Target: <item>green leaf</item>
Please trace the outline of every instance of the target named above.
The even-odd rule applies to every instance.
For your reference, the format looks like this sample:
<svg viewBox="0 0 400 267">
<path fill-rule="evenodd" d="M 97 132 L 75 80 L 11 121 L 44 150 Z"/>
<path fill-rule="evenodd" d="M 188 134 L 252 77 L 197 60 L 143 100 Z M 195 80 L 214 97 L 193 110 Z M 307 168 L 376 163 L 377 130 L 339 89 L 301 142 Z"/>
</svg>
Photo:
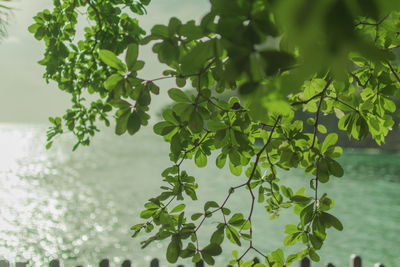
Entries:
<svg viewBox="0 0 400 267">
<path fill-rule="evenodd" d="M 173 88 L 168 91 L 168 95 L 169 95 L 171 99 L 177 102 L 191 102 L 188 96 L 181 90 Z"/>
<path fill-rule="evenodd" d="M 125 133 L 127 130 L 127 126 L 128 120 L 130 116 L 130 111 L 128 110 L 126 111 L 116 119 L 116 126 L 115 131 L 117 135 L 121 135 Z"/>
<path fill-rule="evenodd" d="M 343 229 L 343 226 L 341 222 L 334 216 L 330 214 L 325 212 L 321 212 L 321 213 L 320 217 L 323 224 L 328 228 L 332 226 L 336 229 L 340 231 L 344 230 Z"/>
<path fill-rule="evenodd" d="M 240 236 L 246 240 L 251 241 L 252 240 L 252 236 L 248 234 L 242 233 L 240 233 Z"/>
<path fill-rule="evenodd" d="M 228 226 L 228 227 L 225 228 L 225 233 L 229 241 L 230 241 L 234 244 L 241 246 L 241 242 L 240 241 L 238 232 L 233 228 Z"/>
<path fill-rule="evenodd" d="M 146 88 L 147 86 L 148 90 L 152 92 L 153 94 L 158 95 L 160 90 L 158 86 L 153 82 L 149 81 L 151 82 L 147 82 L 146 84 Z"/>
<path fill-rule="evenodd" d="M 53 143 L 52 141 L 51 141 L 47 143 L 45 147 L 47 150 L 50 149 Z"/>
<path fill-rule="evenodd" d="M 138 44 L 132 43 L 133 44 L 129 44 L 128 47 L 125 59 L 127 66 L 128 70 L 132 70 L 134 68 L 136 61 L 137 63 L 138 51 L 139 49 Z"/>
<path fill-rule="evenodd" d="M 201 253 L 202 257 L 205 262 L 209 265 L 214 265 L 215 263 L 215 261 L 212 256 L 206 253 L 202 252 Z"/>
<path fill-rule="evenodd" d="M 242 95 L 246 95 L 250 94 L 255 91 L 258 87 L 259 86 L 259 82 L 255 82 L 249 81 L 251 82 L 246 82 L 241 85 L 240 85 L 239 89 L 239 93 Z"/>
<path fill-rule="evenodd" d="M 201 168 L 206 166 L 207 164 L 207 158 L 205 154 L 200 150 L 202 149 L 198 149 L 195 155 L 195 163 L 197 167 Z"/>
<path fill-rule="evenodd" d="M 327 197 L 325 193 L 321 198 L 318 203 L 318 210 L 322 211 L 326 211 L 332 209 L 334 206 L 334 201 L 328 197 Z"/>
<path fill-rule="evenodd" d="M 192 50 L 190 50 L 188 54 L 183 57 L 181 61 L 182 65 L 181 67 L 184 75 L 187 75 L 199 73 L 203 68 L 208 60 L 212 58 L 214 55 L 214 40 L 209 40 L 211 41 L 202 42 L 198 43 Z"/>
<path fill-rule="evenodd" d="M 288 266 L 294 262 L 299 259 L 297 254 L 290 254 L 289 256 L 288 254 L 286 261 L 286 265 L 288 265 Z"/>
<path fill-rule="evenodd" d="M 136 111 L 133 111 L 130 115 L 127 124 L 127 129 L 129 134 L 132 135 L 139 131 L 139 130 L 141 126 L 141 120 Z"/>
<path fill-rule="evenodd" d="M 183 204 L 180 204 L 174 207 L 170 212 L 171 213 L 178 213 L 184 210 L 186 206 L 186 205 L 182 203 Z"/>
<path fill-rule="evenodd" d="M 343 149 L 341 147 L 337 146 L 333 147 L 331 147 L 327 149 L 326 154 L 325 154 L 327 157 L 336 158 L 341 156 L 343 152 Z"/>
<path fill-rule="evenodd" d="M 319 132 L 324 134 L 327 133 L 327 130 L 325 126 L 321 124 L 318 124 L 317 128 Z"/>
<path fill-rule="evenodd" d="M 294 233 L 299 231 L 297 227 L 298 226 L 296 226 L 292 224 L 287 224 L 285 227 L 285 233 L 289 234 Z"/>
<path fill-rule="evenodd" d="M 307 197 L 299 195 L 294 195 L 296 196 L 293 196 L 291 200 L 296 203 L 305 205 L 311 201 L 311 198 L 309 197 Z"/>
<path fill-rule="evenodd" d="M 315 122 L 315 119 L 313 118 L 308 118 L 306 121 L 307 124 L 313 126 L 314 126 Z"/>
<path fill-rule="evenodd" d="M 142 223 L 138 224 L 137 224 L 131 227 L 130 230 L 136 230 L 142 228 L 143 228 L 144 224 Z"/>
<path fill-rule="evenodd" d="M 217 208 L 219 207 L 218 203 L 217 203 L 214 201 L 207 201 L 204 206 L 204 211 L 208 211 L 209 208 Z"/>
<path fill-rule="evenodd" d="M 380 90 L 378 91 L 382 94 L 390 96 L 393 96 L 396 91 L 397 91 L 397 87 L 393 85 L 388 85 L 386 86 Z"/>
<path fill-rule="evenodd" d="M 181 78 L 177 77 L 176 80 L 176 85 L 181 88 L 185 86 L 186 84 L 186 78 Z"/>
<path fill-rule="evenodd" d="M 320 261 L 320 257 L 319 256 L 316 252 L 314 248 L 310 248 L 309 250 L 309 254 L 311 259 L 316 262 L 319 262 Z"/>
<path fill-rule="evenodd" d="M 228 222 L 229 224 L 234 226 L 239 227 L 246 221 L 243 217 L 243 214 L 239 213 L 237 213 L 233 215 Z"/>
<path fill-rule="evenodd" d="M 126 72 L 126 67 L 122 61 L 112 52 L 108 50 L 103 50 L 105 49 L 101 50 L 100 49 L 99 55 L 101 60 L 107 65 L 113 68 L 123 72 Z"/>
<path fill-rule="evenodd" d="M 181 252 L 180 256 L 183 258 L 193 257 L 194 256 L 196 252 L 196 248 L 193 243 L 189 243 L 186 249 L 182 251 Z"/>
<path fill-rule="evenodd" d="M 321 183 L 325 183 L 329 181 L 329 167 L 328 162 L 326 158 L 320 158 L 318 166 L 318 179 Z"/>
<path fill-rule="evenodd" d="M 194 111 L 193 111 L 190 117 L 189 124 L 189 128 L 195 133 L 200 133 L 203 129 L 203 120 L 201 116 L 198 112 Z"/>
<path fill-rule="evenodd" d="M 329 147 L 335 145 L 338 139 L 338 135 L 335 133 L 330 133 L 324 140 L 324 141 L 321 148 L 321 153 L 324 154 L 326 154 L 325 153 Z"/>
<path fill-rule="evenodd" d="M 163 122 L 156 123 L 153 127 L 154 132 L 159 135 L 163 135 L 162 136 L 166 135 L 176 128 L 177 126 L 172 123 L 167 121 L 163 121 Z"/>
<path fill-rule="evenodd" d="M 283 185 L 281 185 L 280 188 L 282 192 L 282 193 L 286 198 L 291 199 L 292 199 L 293 195 L 292 189 Z"/>
<path fill-rule="evenodd" d="M 230 160 L 229 162 L 229 168 L 232 174 L 234 174 L 236 176 L 240 176 L 242 172 L 242 166 L 238 165 L 239 166 L 235 166 Z"/>
<path fill-rule="evenodd" d="M 140 93 L 139 97 L 137 101 L 137 105 L 138 104 L 141 106 L 148 106 L 151 102 L 151 97 L 149 91 L 145 90 L 142 90 Z"/>
<path fill-rule="evenodd" d="M 310 240 L 313 247 L 313 248 L 318 249 L 320 249 L 321 248 L 323 244 L 323 240 L 317 235 L 310 234 L 309 237 Z M 315 219 L 314 222 L 316 221 Z M 314 226 L 314 223 L 313 224 Z"/>
<path fill-rule="evenodd" d="M 196 253 L 192 259 L 193 260 L 191 261 L 196 263 L 200 261 L 201 259 L 200 253 Z"/>
<path fill-rule="evenodd" d="M 300 216 L 302 225 L 306 225 L 307 224 L 312 220 L 314 213 L 314 203 L 312 203 L 306 207 L 301 211 Z"/>
<path fill-rule="evenodd" d="M 218 244 L 214 243 L 211 243 L 202 249 L 202 252 L 211 256 L 216 256 L 221 254 L 222 253 L 222 249 L 221 248 Z"/>
<path fill-rule="evenodd" d="M 220 153 L 222 154 L 219 154 L 216 160 L 216 166 L 221 169 L 222 168 L 225 166 L 226 161 L 227 157 L 226 154 Z"/>
<path fill-rule="evenodd" d="M 139 70 L 143 69 L 143 68 L 145 64 L 145 63 L 146 62 L 139 60 L 134 63 L 133 64 L 131 67 L 130 71 L 134 72 Z"/>
<path fill-rule="evenodd" d="M 332 159 L 330 159 L 329 158 L 328 163 L 329 172 L 333 175 L 337 177 L 342 177 L 344 175 L 344 171 L 341 165 L 336 161 Z"/>
<path fill-rule="evenodd" d="M 229 209 L 225 207 L 224 208 L 223 206 L 222 211 L 224 215 L 229 215 L 231 213 L 230 209 Z"/>
<path fill-rule="evenodd" d="M 111 91 L 115 89 L 120 82 L 124 80 L 123 76 L 117 73 L 116 73 L 114 74 L 113 74 L 109 77 L 107 79 L 104 83 L 104 87 L 109 91 Z"/>
<path fill-rule="evenodd" d="M 299 241 L 299 237 L 301 237 L 301 232 L 295 232 L 290 234 L 284 238 L 284 243 L 283 241 L 284 246 L 291 246 L 298 242 Z"/>
<path fill-rule="evenodd" d="M 202 27 L 196 26 L 194 22 L 195 21 L 189 21 L 189 22 L 181 26 L 179 30 L 179 34 L 184 36 L 188 38 L 190 40 L 192 40 L 200 38 L 203 36 L 203 31 Z"/>
<path fill-rule="evenodd" d="M 225 236 L 224 231 L 224 227 L 221 227 L 217 229 L 212 235 L 210 239 L 210 242 L 215 244 L 220 245 L 223 241 Z"/>
<path fill-rule="evenodd" d="M 259 186 L 258 195 L 258 197 L 257 202 L 259 203 L 263 203 L 265 199 L 264 188 L 265 187 Z"/>
<path fill-rule="evenodd" d="M 170 147 L 172 153 L 174 154 L 178 154 L 180 153 L 182 149 L 182 145 L 180 139 L 179 133 L 175 133 L 172 137 L 170 143 L 171 144 Z"/>
<path fill-rule="evenodd" d="M 391 113 L 395 112 L 396 110 L 396 104 L 390 99 L 384 98 L 384 106 L 385 110 L 386 110 Z"/>
<path fill-rule="evenodd" d="M 224 129 L 226 129 L 228 126 L 224 123 L 220 121 L 210 120 L 208 121 L 207 122 L 207 129 L 210 131 L 216 131 Z"/>
<path fill-rule="evenodd" d="M 33 34 L 37 32 L 35 31 L 39 30 L 37 29 L 40 28 L 40 24 L 34 23 L 36 24 L 33 24 L 28 27 L 28 31 Z"/>
<path fill-rule="evenodd" d="M 229 153 L 229 159 L 231 163 L 235 166 L 239 166 L 241 163 L 241 159 L 240 155 L 238 151 L 234 149 L 231 149 Z"/>
<path fill-rule="evenodd" d="M 179 124 L 178 120 L 177 120 L 176 116 L 172 110 L 171 109 L 167 109 L 162 113 L 162 117 L 166 120 L 164 121 L 167 121 L 174 124 Z"/>
<path fill-rule="evenodd" d="M 237 250 L 233 250 L 232 253 L 232 255 L 234 259 L 238 259 L 239 258 L 239 254 Z"/>
<path fill-rule="evenodd" d="M 145 210 L 140 213 L 140 218 L 147 219 L 151 217 L 156 211 L 154 210 Z"/>
<path fill-rule="evenodd" d="M 284 70 L 288 68 L 295 63 L 295 59 L 294 59 L 293 55 L 286 52 L 274 50 L 267 50 L 260 52 L 261 57 L 265 60 L 266 64 L 265 68 L 265 72 L 268 76 L 276 74 L 279 70 Z"/>
<path fill-rule="evenodd" d="M 180 248 L 181 248 L 180 244 L 180 240 L 175 236 L 173 236 L 167 248 L 166 256 L 169 263 L 176 263 L 180 253 Z"/>
<path fill-rule="evenodd" d="M 168 41 L 164 41 L 163 43 L 157 44 L 155 45 L 159 45 L 158 56 L 160 62 L 165 63 L 169 65 L 175 65 L 178 60 L 180 55 L 180 51 L 178 46 Z"/>
<path fill-rule="evenodd" d="M 151 30 L 152 35 L 163 38 L 168 38 L 169 36 L 168 27 L 163 25 L 155 25 Z"/>
<path fill-rule="evenodd" d="M 196 213 L 192 215 L 191 218 L 193 221 L 197 220 L 198 219 L 202 216 L 204 215 L 201 213 Z"/>
<path fill-rule="evenodd" d="M 178 18 L 174 17 L 173 17 L 171 18 L 170 19 L 168 25 L 169 34 L 172 35 L 176 33 L 179 29 L 182 24 L 180 20 Z"/>
<path fill-rule="evenodd" d="M 280 266 L 281 266 L 285 263 L 283 251 L 280 249 L 276 249 L 278 250 L 273 251 L 271 254 L 273 258 L 274 261 Z"/>
</svg>

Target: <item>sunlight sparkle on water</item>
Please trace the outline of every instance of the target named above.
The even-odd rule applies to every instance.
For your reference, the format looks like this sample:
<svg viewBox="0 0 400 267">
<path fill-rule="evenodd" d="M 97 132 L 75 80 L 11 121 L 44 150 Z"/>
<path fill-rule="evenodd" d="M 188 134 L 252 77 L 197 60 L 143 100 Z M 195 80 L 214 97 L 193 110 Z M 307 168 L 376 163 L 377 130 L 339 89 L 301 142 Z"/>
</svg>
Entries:
<svg viewBox="0 0 400 267">
<path fill-rule="evenodd" d="M 0 196 L 1 207 L 0 208 L 0 254 L 11 261 L 22 258 L 35 260 L 35 246 L 39 245 L 46 255 L 52 255 L 56 253 L 57 247 L 50 245 L 59 242 L 55 237 L 51 235 L 48 229 L 57 229 L 62 230 L 66 226 L 58 223 L 59 218 L 63 216 L 64 210 L 59 204 L 58 200 L 51 197 L 51 192 L 47 192 L 38 188 L 39 181 L 37 179 L 49 174 L 54 174 L 56 173 L 43 163 L 48 162 L 44 149 L 42 153 L 38 153 L 38 148 L 39 144 L 35 128 L 23 131 L 2 125 L 0 128 L 0 145 L 1 149 L 0 158 L 0 173 L 1 177 Z M 27 246 L 21 243 L 21 236 L 25 236 L 24 244 L 27 240 L 32 246 Z M 35 179 L 22 179 L 27 176 L 35 177 Z M 23 251 L 18 252 L 15 247 L 21 247 Z M 34 236 L 27 232 L 35 232 Z M 37 212 L 41 210 L 46 212 Z"/>
<path fill-rule="evenodd" d="M 151 259 L 156 257 L 164 260 L 167 243 L 157 242 L 144 250 L 139 249 L 141 239 L 132 240 L 129 228 L 135 223 L 146 199 L 158 190 L 160 171 L 169 164 L 167 155 L 168 147 L 160 154 L 160 147 L 164 149 L 162 141 L 145 134 L 135 139 L 115 138 L 114 133 L 98 135 L 90 147 L 71 152 L 75 139 L 65 134 L 48 152 L 44 148 L 46 127 L 35 127 L 27 125 L 0 124 L 0 259 L 5 258 L 11 262 L 29 260 L 29 266 L 48 266 L 49 259 L 60 258 L 63 266 L 98 266 L 99 258 L 108 257 L 116 267 L 124 259 L 134 260 L 133 266 L 148 266 Z M 336 200 L 333 214 L 339 216 L 345 227 L 342 233 L 331 231 L 321 256 L 339 266 L 344 266 L 350 253 L 360 253 L 366 265 L 382 260 L 386 266 L 398 266 L 398 235 L 392 235 L 400 231 L 398 208 L 400 204 L 398 194 L 400 187 L 399 155 L 386 155 L 359 153 L 345 153 L 342 160 L 347 176 L 320 187 Z M 188 167 L 188 171 L 200 179 L 199 195 L 208 194 L 214 196 L 220 195 L 221 190 L 226 190 L 226 182 L 232 178 L 228 171 L 222 173 L 209 169 L 207 176 L 199 170 Z M 268 235 L 269 247 L 281 246 L 284 229 L 281 222 L 273 224 L 264 213 L 255 210 L 255 224 L 260 232 L 254 241 Z M 281 173 L 282 180 L 289 182 L 293 188 L 298 189 L 309 179 L 299 172 Z M 230 199 L 230 205 L 246 210 L 248 206 L 241 197 Z M 218 266 L 232 257 L 228 251 L 219 258 Z M 215 224 L 209 224 L 203 231 L 213 231 Z M 281 220 L 287 220 L 291 214 L 282 213 Z M 188 213 L 198 212 L 197 207 L 192 206 Z M 362 218 L 363 223 L 359 224 L 354 218 Z M 211 176 L 216 178 L 211 180 L 202 179 Z M 150 159 L 152 168 L 147 166 Z M 317 267 L 322 265 L 312 264 Z"/>
<path fill-rule="evenodd" d="M 107 201 L 105 204 L 96 189 L 85 184 L 84 173 L 87 167 L 85 160 L 77 159 L 77 155 L 84 156 L 84 152 L 72 154 L 70 149 L 70 145 L 67 141 L 64 146 L 53 147 L 49 152 L 44 148 L 46 127 L 9 124 L 0 124 L 0 131 L 0 257 L 12 262 L 19 261 L 28 261 L 35 266 L 41 266 L 53 258 L 62 258 L 66 260 L 78 260 L 86 265 L 98 251 L 92 248 L 89 252 L 87 247 L 95 247 L 102 238 L 98 235 L 111 230 L 118 221 L 113 213 L 114 204 Z M 106 206 L 112 210 L 99 209 Z"/>
</svg>

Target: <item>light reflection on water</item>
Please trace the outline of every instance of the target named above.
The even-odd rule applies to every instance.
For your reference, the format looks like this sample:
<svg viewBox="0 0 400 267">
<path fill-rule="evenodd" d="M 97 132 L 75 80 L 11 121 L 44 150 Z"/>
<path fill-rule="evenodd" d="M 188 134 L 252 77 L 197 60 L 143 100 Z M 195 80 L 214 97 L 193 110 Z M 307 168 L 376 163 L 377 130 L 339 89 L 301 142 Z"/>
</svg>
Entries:
<svg viewBox="0 0 400 267">
<path fill-rule="evenodd" d="M 77 168 L 67 166 L 71 159 L 67 151 L 59 148 L 49 152 L 44 150 L 44 128 L 12 125 L 0 127 L 0 175 L 1 179 L 0 194 L 0 255 L 11 261 L 19 261 L 30 260 L 35 266 L 42 265 L 47 258 L 61 257 L 65 259 L 75 258 L 78 254 L 83 261 L 91 255 L 81 255 L 80 251 L 86 246 L 88 242 L 96 243 L 93 237 L 107 229 L 111 229 L 117 220 L 113 213 L 113 202 L 106 203 L 106 209 L 101 209 L 102 199 L 91 188 L 81 184 Z M 95 249 L 92 253 L 97 253 Z"/>
<path fill-rule="evenodd" d="M 164 248 L 166 243 L 158 243 L 144 250 L 138 249 L 139 242 L 130 238 L 130 226 L 139 222 L 137 218 L 145 200 L 159 193 L 160 172 L 170 164 L 167 157 L 169 147 L 159 138 L 149 134 L 149 129 L 132 138 L 128 136 L 116 137 L 107 131 L 96 137 L 91 147 L 72 153 L 73 137 L 65 136 L 58 140 L 50 151 L 45 151 L 44 146 L 46 127 L 10 124 L 0 126 L 0 256 L 12 261 L 29 260 L 32 266 L 43 266 L 54 258 L 62 258 L 66 266 L 81 264 L 96 266 L 101 258 L 108 257 L 116 264 L 127 258 L 134 260 L 137 266 L 146 266 L 153 257 L 162 258 L 163 266 L 172 266 L 165 263 Z M 322 259 L 333 260 L 336 266 L 345 266 L 349 255 L 354 252 L 362 254 L 364 263 L 371 265 L 375 261 L 382 260 L 390 267 L 398 264 L 400 252 L 400 238 L 395 233 L 400 233 L 400 177 L 399 155 L 367 155 L 360 153 L 348 153 L 342 158 L 346 171 L 346 177 L 327 185 L 322 184 L 321 188 L 335 199 L 336 206 L 332 212 L 344 222 L 345 232 L 339 233 L 329 230 L 326 247 L 322 251 Z M 209 160 L 210 169 L 197 170 L 190 162 L 185 165 L 189 172 L 199 178 L 200 190 L 198 195 L 203 197 L 195 206 L 198 210 L 190 209 L 189 214 L 202 209 L 201 205 L 210 195 L 213 200 L 220 201 L 224 199 L 227 188 L 238 183 L 239 179 L 213 167 L 213 160 Z M 261 206 L 255 210 L 258 235 L 255 242 L 261 242 L 269 249 L 282 245 L 283 227 L 280 221 L 269 222 Z M 292 184 L 295 189 L 308 185 L 309 178 L 296 171 L 280 173 L 282 182 Z M 245 213 L 248 206 L 241 196 L 247 196 L 245 192 L 228 202 L 231 208 L 241 207 Z M 214 230 L 218 219 L 213 217 L 209 226 L 205 226 L 204 231 L 209 233 Z M 231 257 L 228 253 L 217 260 L 217 266 Z M 284 212 L 281 217 L 284 221 L 294 217 Z M 320 263 L 312 266 L 324 266 Z"/>
</svg>

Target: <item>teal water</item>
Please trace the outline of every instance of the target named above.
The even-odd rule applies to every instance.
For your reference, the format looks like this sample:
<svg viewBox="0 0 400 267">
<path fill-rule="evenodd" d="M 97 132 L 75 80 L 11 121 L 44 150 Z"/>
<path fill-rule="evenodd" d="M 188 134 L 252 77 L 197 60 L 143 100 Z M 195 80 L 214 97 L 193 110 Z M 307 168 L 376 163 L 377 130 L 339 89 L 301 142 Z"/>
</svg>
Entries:
<svg viewBox="0 0 400 267">
<path fill-rule="evenodd" d="M 71 152 L 73 137 L 66 135 L 58 139 L 51 151 L 45 151 L 44 147 L 46 126 L 6 124 L 0 124 L 0 256 L 11 261 L 29 260 L 29 266 L 43 266 L 51 259 L 60 257 L 67 267 L 82 263 L 86 266 L 96 266 L 101 258 L 109 258 L 116 266 L 126 258 L 131 259 L 136 266 L 145 267 L 153 257 L 161 258 L 164 266 L 170 266 L 164 258 L 166 243 L 157 243 L 143 250 L 139 249 L 139 239 L 130 238 L 130 226 L 139 222 L 137 217 L 145 201 L 158 193 L 161 179 L 160 172 L 170 164 L 168 158 L 168 145 L 160 138 L 152 134 L 150 129 L 146 129 L 134 137 L 116 137 L 111 130 L 104 131 L 96 137 L 90 147 Z M 330 183 L 321 185 L 320 192 L 327 192 L 335 201 L 334 214 L 342 220 L 345 229 L 342 233 L 329 229 L 327 240 L 321 252 L 321 262 L 312 266 L 321 266 L 328 260 L 338 266 L 348 266 L 349 254 L 356 253 L 361 255 L 365 266 L 371 266 L 377 262 L 382 262 L 388 267 L 400 267 L 400 154 L 371 153 L 347 150 L 340 160 L 345 169 L 345 176 Z M 241 183 L 240 178 L 231 176 L 227 170 L 218 170 L 210 160 L 209 167 L 202 169 L 196 169 L 190 161 L 183 166 L 193 175 L 198 178 L 200 199 L 188 212 L 196 212 L 208 198 L 220 202 L 226 197 L 228 187 Z M 283 212 L 280 219 L 271 222 L 261 205 L 255 208 L 255 245 L 267 249 L 282 247 L 284 225 L 296 218 L 289 212 Z M 296 189 L 309 186 L 309 177 L 296 170 L 280 173 L 281 181 Z M 245 212 L 249 206 L 247 192 L 242 192 L 228 200 L 228 207 L 237 208 Z M 219 218 L 213 216 L 202 231 L 207 234 L 214 229 Z M 222 266 L 231 257 L 229 251 L 217 260 L 216 266 Z M 227 244 L 227 249 L 234 247 Z"/>
</svg>

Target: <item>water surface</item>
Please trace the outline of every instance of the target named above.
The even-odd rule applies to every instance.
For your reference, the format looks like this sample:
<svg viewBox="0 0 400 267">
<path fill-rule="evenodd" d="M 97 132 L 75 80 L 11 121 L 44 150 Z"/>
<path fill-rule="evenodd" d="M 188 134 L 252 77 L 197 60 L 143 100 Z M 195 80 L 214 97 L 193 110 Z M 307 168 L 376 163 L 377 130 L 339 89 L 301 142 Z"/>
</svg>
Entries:
<svg viewBox="0 0 400 267">
<path fill-rule="evenodd" d="M 19 124 L 1 124 L 0 129 L 0 256 L 10 260 L 29 260 L 31 266 L 45 266 L 49 260 L 60 257 L 67 267 L 82 263 L 86 266 L 96 266 L 101 258 L 108 257 L 116 266 L 128 257 L 137 266 L 147 266 L 152 257 L 162 258 L 163 266 L 173 266 L 166 263 L 164 253 L 167 243 L 157 243 L 144 250 L 139 249 L 139 239 L 131 239 L 130 226 L 139 222 L 138 215 L 145 201 L 159 192 L 161 171 L 170 165 L 168 158 L 168 145 L 159 137 L 152 134 L 149 128 L 134 136 L 116 137 L 111 130 L 104 131 L 96 137 L 90 147 L 71 152 L 73 137 L 66 135 L 56 141 L 54 147 L 46 152 L 44 148 L 46 126 Z M 321 262 L 312 266 L 323 266 L 324 262 L 331 261 L 337 266 L 347 266 L 350 253 L 361 254 L 365 267 L 379 261 L 390 267 L 400 265 L 400 155 L 372 153 L 347 150 L 341 160 L 345 169 L 345 176 L 330 183 L 321 185 L 320 190 L 333 198 L 336 204 L 332 212 L 340 218 L 346 229 L 342 232 L 328 229 L 328 238 L 321 252 Z M 190 173 L 198 178 L 200 202 L 194 204 L 189 213 L 197 211 L 208 198 L 221 202 L 226 197 L 228 187 L 241 183 L 240 178 L 231 176 L 227 170 L 218 170 L 210 160 L 209 167 L 197 170 L 190 161 L 183 165 Z M 296 224 L 296 218 L 289 212 L 283 212 L 279 220 L 270 221 L 261 204 L 255 211 L 255 243 L 267 250 L 282 246 L 284 225 L 290 221 Z M 308 186 L 310 177 L 303 175 L 300 169 L 289 172 L 279 172 L 281 180 L 296 189 Z M 243 192 L 229 200 L 228 207 L 236 207 L 245 212 L 249 208 L 248 192 Z M 209 234 L 221 218 L 212 218 L 202 231 Z M 217 259 L 216 266 L 221 266 L 231 257 L 228 251 Z M 234 247 L 227 244 L 227 249 Z"/>
</svg>

